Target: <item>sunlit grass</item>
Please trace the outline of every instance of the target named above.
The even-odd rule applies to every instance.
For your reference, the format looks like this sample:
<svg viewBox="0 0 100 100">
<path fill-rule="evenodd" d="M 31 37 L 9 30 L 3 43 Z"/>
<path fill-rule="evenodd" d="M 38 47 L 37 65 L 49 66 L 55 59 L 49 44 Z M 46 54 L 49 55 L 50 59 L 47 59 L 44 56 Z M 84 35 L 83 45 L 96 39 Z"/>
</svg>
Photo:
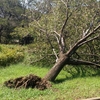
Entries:
<svg viewBox="0 0 100 100">
<path fill-rule="evenodd" d="M 29 65 L 26 66 L 22 64 L 17 64 L 19 65 L 13 65 L 8 67 L 0 68 L 1 72 L 0 73 L 0 81 L 1 79 L 0 83 L 5 81 L 6 80 L 10 78 L 15 78 L 20 76 L 24 76 L 30 74 L 34 74 L 39 76 L 42 77 L 45 75 L 48 70 L 47 68 L 43 68 L 32 66 L 27 66 Z"/>
<path fill-rule="evenodd" d="M 10 89 L 6 87 L 3 86 L 4 81 L 9 80 L 7 79 L 15 78 L 21 76 L 25 76 L 32 73 L 33 74 L 37 75 L 41 77 L 44 77 L 47 72 L 48 72 L 49 68 L 44 67 L 46 68 L 41 67 L 24 65 L 23 64 L 20 64 L 16 65 L 12 65 L 8 67 L 2 68 L 0 68 L 0 100 L 77 100 L 83 98 L 93 97 L 97 97 L 100 96 L 100 78 L 99 76 L 91 77 L 93 76 L 83 77 L 79 77 L 73 78 L 69 76 L 69 78 L 65 78 L 67 77 L 65 76 L 69 74 L 63 71 L 61 72 L 54 83 L 51 84 L 53 84 L 52 88 L 42 91 L 35 89 L 30 89 L 32 88 L 26 89 Z"/>
</svg>

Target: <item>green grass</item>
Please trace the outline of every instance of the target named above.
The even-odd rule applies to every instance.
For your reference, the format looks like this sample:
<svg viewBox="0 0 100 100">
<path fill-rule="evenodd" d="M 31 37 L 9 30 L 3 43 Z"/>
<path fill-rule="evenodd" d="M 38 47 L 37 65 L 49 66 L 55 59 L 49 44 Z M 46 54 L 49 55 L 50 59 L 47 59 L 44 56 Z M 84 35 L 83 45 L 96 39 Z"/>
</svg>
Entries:
<svg viewBox="0 0 100 100">
<path fill-rule="evenodd" d="M 3 86 L 3 82 L 12 78 L 15 78 L 21 76 L 25 76 L 31 73 L 32 73 L 41 77 L 44 77 L 46 73 L 47 73 L 49 69 L 47 68 L 43 68 L 35 66 L 26 66 L 22 64 L 17 64 L 19 65 L 12 65 L 8 67 L 2 68 L 0 68 L 0 100 L 77 100 L 83 98 L 93 97 L 97 97 L 100 96 L 100 77 L 98 76 L 92 77 L 94 76 L 77 77 L 73 77 L 64 71 L 61 72 L 58 76 L 56 80 L 53 84 L 53 86 L 49 89 L 42 91 L 35 89 L 30 89 L 32 88 L 26 89 L 10 89 L 6 87 Z M 66 78 L 66 75 L 70 77 L 68 78 Z"/>
</svg>

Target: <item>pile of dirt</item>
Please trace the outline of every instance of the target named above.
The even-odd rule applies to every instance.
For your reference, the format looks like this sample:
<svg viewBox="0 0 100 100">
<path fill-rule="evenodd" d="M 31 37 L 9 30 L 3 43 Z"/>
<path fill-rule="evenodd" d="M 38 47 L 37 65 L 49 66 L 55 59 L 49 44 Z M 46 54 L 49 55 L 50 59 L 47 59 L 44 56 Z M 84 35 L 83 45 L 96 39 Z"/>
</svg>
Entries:
<svg viewBox="0 0 100 100">
<path fill-rule="evenodd" d="M 52 86 L 50 82 L 45 80 L 46 79 L 43 79 L 35 75 L 31 74 L 30 75 L 22 77 L 14 78 L 16 79 L 11 79 L 7 81 L 4 82 L 4 85 L 10 88 L 36 88 L 40 90 L 43 90 L 51 87 Z"/>
</svg>

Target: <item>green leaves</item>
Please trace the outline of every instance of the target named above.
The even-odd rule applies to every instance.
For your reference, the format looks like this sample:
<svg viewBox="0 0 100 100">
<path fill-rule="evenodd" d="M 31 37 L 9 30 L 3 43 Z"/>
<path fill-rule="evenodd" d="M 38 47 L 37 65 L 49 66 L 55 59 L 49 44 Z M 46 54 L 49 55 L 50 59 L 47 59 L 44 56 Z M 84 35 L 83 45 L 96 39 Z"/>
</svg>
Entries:
<svg viewBox="0 0 100 100">
<path fill-rule="evenodd" d="M 17 63 L 23 60 L 24 56 L 24 53 L 23 53 L 21 48 L 19 46 L 13 47 L 9 47 L 4 45 L 0 45 L 0 66 L 6 66 L 12 64 Z"/>
</svg>

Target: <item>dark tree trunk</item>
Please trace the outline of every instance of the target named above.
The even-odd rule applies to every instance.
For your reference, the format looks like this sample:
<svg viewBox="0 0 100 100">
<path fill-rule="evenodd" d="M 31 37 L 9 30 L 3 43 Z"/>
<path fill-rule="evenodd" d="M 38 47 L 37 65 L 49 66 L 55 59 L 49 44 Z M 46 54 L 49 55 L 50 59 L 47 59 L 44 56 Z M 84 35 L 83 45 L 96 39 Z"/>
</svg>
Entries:
<svg viewBox="0 0 100 100">
<path fill-rule="evenodd" d="M 45 79 L 50 81 L 54 81 L 55 79 L 62 69 L 66 64 L 67 61 L 68 63 L 68 59 L 69 60 L 67 56 L 63 54 L 64 55 L 61 55 L 57 62 L 55 64 L 47 74 L 44 78 Z"/>
</svg>

